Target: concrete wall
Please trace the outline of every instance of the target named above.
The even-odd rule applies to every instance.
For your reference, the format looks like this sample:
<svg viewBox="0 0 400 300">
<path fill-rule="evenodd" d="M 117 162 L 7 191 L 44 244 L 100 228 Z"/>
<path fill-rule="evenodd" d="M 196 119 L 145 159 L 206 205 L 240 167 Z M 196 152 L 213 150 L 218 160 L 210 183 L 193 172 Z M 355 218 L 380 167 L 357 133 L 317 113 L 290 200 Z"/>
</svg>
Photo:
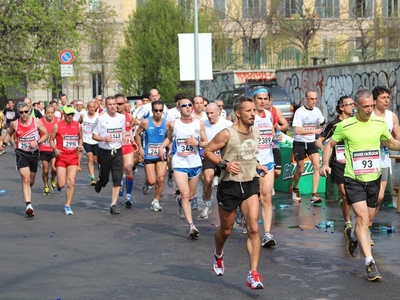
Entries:
<svg viewBox="0 0 400 300">
<path fill-rule="evenodd" d="M 336 103 L 340 96 L 345 95 L 354 96 L 355 92 L 360 89 L 367 89 L 372 90 L 375 86 L 380 85 L 387 86 L 392 92 L 391 101 L 389 108 L 398 115 L 400 111 L 400 60 L 384 60 L 380 61 L 351 63 L 340 65 L 332 65 L 316 66 L 311 68 L 299 69 L 276 70 L 276 76 L 277 80 L 287 91 L 295 104 L 301 105 L 307 90 L 316 90 L 319 100 L 317 105 L 321 110 L 324 116 L 327 120 L 334 119 Z"/>
</svg>

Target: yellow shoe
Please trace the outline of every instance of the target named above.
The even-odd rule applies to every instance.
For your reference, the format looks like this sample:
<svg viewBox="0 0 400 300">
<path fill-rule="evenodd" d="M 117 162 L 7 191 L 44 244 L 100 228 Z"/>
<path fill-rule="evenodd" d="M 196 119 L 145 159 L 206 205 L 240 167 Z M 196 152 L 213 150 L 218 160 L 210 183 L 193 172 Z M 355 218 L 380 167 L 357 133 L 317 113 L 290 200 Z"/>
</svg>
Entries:
<svg viewBox="0 0 400 300">
<path fill-rule="evenodd" d="M 48 186 L 45 186 L 43 190 L 43 195 L 50 195 L 50 190 Z"/>
<path fill-rule="evenodd" d="M 56 179 L 51 179 L 51 187 L 53 191 L 54 191 L 57 185 L 57 183 Z"/>
</svg>

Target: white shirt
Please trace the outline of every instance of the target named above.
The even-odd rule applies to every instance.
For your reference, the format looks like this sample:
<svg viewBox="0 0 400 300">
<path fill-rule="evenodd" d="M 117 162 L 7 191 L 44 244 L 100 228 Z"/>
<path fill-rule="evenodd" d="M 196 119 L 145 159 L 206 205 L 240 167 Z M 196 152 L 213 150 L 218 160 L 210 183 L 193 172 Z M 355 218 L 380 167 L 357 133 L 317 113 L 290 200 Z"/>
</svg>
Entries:
<svg viewBox="0 0 400 300">
<path fill-rule="evenodd" d="M 310 134 L 304 135 L 296 134 L 296 128 L 294 128 L 294 141 L 307 143 L 311 142 L 315 142 L 315 132 L 316 126 L 324 122 L 324 118 L 320 110 L 316 106 L 312 110 L 304 108 L 306 106 L 302 106 L 296 110 L 293 120 L 292 125 L 294 127 L 299 127 L 310 131 Z"/>
<path fill-rule="evenodd" d="M 167 112 L 167 116 L 166 118 L 167 122 L 173 121 L 180 118 L 181 116 L 181 114 L 177 107 L 174 107 L 170 109 Z"/>
<path fill-rule="evenodd" d="M 195 115 L 193 111 L 192 116 L 193 116 L 198 119 L 204 122 L 204 121 L 208 120 L 207 115 L 203 110 L 200 118 Z"/>
<path fill-rule="evenodd" d="M 138 118 L 140 120 L 146 119 L 153 116 L 152 109 L 152 103 L 150 102 L 143 105 L 137 109 L 136 118 Z M 168 108 L 165 106 L 167 105 L 164 105 L 163 112 L 163 117 L 165 118 L 166 114 L 167 116 Z"/>
<path fill-rule="evenodd" d="M 95 124 L 94 123 L 94 128 L 93 133 L 101 137 L 111 136 L 112 140 L 111 142 L 98 142 L 99 148 L 107 150 L 118 149 L 122 147 L 123 141 L 123 135 L 126 131 L 125 120 L 125 115 L 117 113 L 116 112 L 116 116 L 112 117 L 107 113 L 100 115 Z"/>
<path fill-rule="evenodd" d="M 204 122 L 206 135 L 207 137 L 208 143 L 222 130 L 228 127 L 232 126 L 232 122 L 228 120 L 222 118 L 218 118 L 220 119 L 214 124 L 211 124 L 208 119 L 205 121 Z"/>
</svg>

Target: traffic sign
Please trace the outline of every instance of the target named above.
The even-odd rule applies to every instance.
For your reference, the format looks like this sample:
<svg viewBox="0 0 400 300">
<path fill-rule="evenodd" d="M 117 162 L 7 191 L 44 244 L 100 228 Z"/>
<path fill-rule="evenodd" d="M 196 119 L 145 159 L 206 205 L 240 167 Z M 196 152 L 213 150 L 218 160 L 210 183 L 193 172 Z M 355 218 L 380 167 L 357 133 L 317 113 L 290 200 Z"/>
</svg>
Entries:
<svg viewBox="0 0 400 300">
<path fill-rule="evenodd" d="M 59 60 L 61 64 L 71 64 L 74 60 L 74 56 L 72 52 L 73 51 L 67 50 L 62 50 L 59 55 Z"/>
<path fill-rule="evenodd" d="M 69 65 L 60 65 L 61 67 L 61 77 L 71 77 L 75 76 L 73 74 L 73 65 L 71 64 L 67 64 Z"/>
</svg>

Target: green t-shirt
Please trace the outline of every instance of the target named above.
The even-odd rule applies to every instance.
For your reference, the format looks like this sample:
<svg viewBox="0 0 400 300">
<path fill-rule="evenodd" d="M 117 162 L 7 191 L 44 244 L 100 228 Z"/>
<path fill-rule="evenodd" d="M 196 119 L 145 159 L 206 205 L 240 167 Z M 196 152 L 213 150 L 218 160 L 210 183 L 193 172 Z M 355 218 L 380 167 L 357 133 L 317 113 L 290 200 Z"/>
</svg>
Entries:
<svg viewBox="0 0 400 300">
<path fill-rule="evenodd" d="M 360 122 L 354 117 L 344 120 L 338 124 L 332 138 L 336 142 L 343 140 L 345 144 L 346 164 L 344 174 L 345 177 L 349 177 L 356 180 L 364 182 L 369 182 L 378 179 L 381 174 L 380 151 L 380 141 L 392 138 L 392 137 L 386 122 L 382 117 L 371 116 L 367 122 Z"/>
</svg>

